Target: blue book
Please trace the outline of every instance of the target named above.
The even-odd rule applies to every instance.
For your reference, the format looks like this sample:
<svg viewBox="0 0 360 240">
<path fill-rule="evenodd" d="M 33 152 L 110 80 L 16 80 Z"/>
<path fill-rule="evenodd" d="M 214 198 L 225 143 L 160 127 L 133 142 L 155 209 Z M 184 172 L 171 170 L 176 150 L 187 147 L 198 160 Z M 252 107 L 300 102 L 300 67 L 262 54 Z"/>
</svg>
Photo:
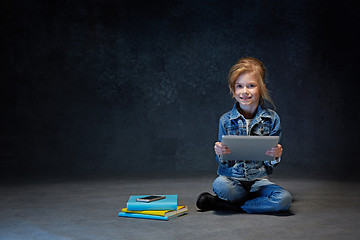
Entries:
<svg viewBox="0 0 360 240">
<path fill-rule="evenodd" d="M 138 218 L 148 219 L 161 220 L 165 220 L 165 221 L 169 219 L 169 217 L 162 216 L 150 215 L 141 214 L 133 213 L 119 212 L 119 217 L 123 217 Z"/>
<path fill-rule="evenodd" d="M 158 220 L 162 220 L 166 221 L 179 216 L 187 214 L 187 212 L 183 212 L 175 215 L 169 216 L 161 216 L 153 215 L 143 214 L 135 213 L 119 212 L 119 217 L 139 218 L 148 219 Z"/>
<path fill-rule="evenodd" d="M 127 210 L 131 211 L 135 211 L 156 210 L 177 210 L 177 195 L 163 195 L 167 198 L 151 202 L 140 202 L 136 201 L 136 199 L 148 196 L 149 195 L 131 195 L 127 203 Z"/>
</svg>

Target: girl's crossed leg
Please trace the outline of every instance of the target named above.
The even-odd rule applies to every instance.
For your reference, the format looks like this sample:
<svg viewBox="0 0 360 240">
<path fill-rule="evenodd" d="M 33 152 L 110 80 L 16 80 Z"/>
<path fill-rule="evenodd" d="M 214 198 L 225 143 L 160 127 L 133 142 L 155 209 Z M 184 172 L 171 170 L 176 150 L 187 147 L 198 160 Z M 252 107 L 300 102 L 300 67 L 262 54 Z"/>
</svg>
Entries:
<svg viewBox="0 0 360 240">
<path fill-rule="evenodd" d="M 218 176 L 220 177 L 216 178 L 213 184 L 213 189 L 219 198 L 234 203 L 238 203 L 245 212 L 252 213 L 265 213 L 272 212 L 287 211 L 290 206 L 292 201 L 292 197 L 290 193 L 281 187 L 273 183 L 266 179 L 256 181 L 244 182 L 227 177 L 223 176 Z"/>
</svg>

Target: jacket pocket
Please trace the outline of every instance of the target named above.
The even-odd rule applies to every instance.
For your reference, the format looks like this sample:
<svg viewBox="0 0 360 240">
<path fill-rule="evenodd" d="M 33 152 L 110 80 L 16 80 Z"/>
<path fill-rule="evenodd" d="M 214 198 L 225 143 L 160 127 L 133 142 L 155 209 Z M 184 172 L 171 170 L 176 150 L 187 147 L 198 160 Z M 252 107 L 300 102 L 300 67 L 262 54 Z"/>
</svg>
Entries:
<svg viewBox="0 0 360 240">
<path fill-rule="evenodd" d="M 270 135 L 270 129 L 271 129 L 269 124 L 267 123 L 260 123 L 262 122 L 259 123 L 254 126 L 253 127 L 251 132 L 253 133 L 250 135 L 266 136 Z"/>
<path fill-rule="evenodd" d="M 238 127 L 228 126 L 230 127 L 226 127 L 227 136 L 228 135 L 239 135 L 239 129 Z"/>
</svg>

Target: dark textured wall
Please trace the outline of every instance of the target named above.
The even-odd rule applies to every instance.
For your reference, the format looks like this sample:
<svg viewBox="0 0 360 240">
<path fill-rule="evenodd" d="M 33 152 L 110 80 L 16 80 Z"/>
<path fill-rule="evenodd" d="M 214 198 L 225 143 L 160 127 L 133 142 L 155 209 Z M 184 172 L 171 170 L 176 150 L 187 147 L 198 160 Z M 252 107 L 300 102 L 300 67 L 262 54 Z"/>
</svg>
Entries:
<svg viewBox="0 0 360 240">
<path fill-rule="evenodd" d="M 346 1 L 243 1 L 118 1 L 112 0 L 94 1 L 7 1 L 1 9 L 1 59 L 2 63 L 1 76 L 1 176 L 91 175 L 128 174 L 135 172 L 215 172 L 217 166 L 212 147 L 217 138 L 218 118 L 232 107 L 233 101 L 227 87 L 227 72 L 239 57 L 253 56 L 262 60 L 268 68 L 268 86 L 282 120 L 284 155 L 282 164 L 276 170 L 282 174 L 299 175 L 307 174 L 334 175 L 338 177 L 354 177 L 360 165 L 357 154 L 358 141 L 353 138 L 359 131 L 359 105 L 356 82 L 359 65 L 359 17 L 354 3 Z"/>
</svg>

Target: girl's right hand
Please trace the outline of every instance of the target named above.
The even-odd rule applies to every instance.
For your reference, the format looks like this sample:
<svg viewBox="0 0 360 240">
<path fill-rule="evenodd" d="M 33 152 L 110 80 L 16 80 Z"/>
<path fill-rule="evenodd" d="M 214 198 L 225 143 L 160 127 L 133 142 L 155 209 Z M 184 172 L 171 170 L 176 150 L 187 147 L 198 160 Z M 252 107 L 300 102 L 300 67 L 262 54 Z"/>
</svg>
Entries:
<svg viewBox="0 0 360 240">
<path fill-rule="evenodd" d="M 219 155 L 225 155 L 231 153 L 230 149 L 224 145 L 220 142 L 216 142 L 214 148 L 216 154 Z"/>
</svg>

